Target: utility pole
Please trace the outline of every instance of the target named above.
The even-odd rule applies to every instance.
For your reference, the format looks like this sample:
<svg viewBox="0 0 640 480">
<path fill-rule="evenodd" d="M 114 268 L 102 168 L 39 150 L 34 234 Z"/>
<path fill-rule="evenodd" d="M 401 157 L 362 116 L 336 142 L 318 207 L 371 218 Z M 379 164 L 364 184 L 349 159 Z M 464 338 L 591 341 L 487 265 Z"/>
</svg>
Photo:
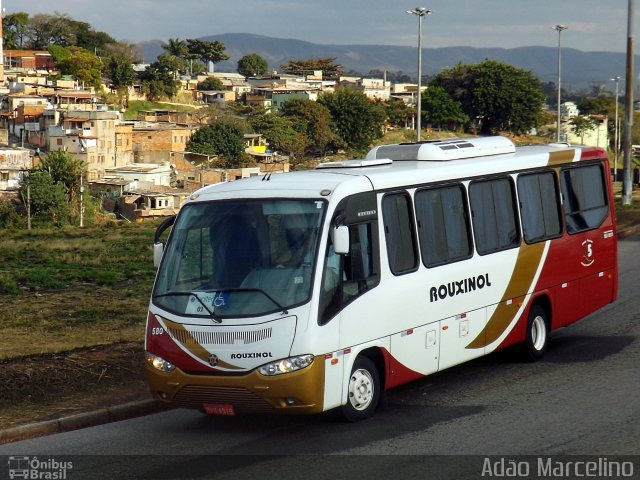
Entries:
<svg viewBox="0 0 640 480">
<path fill-rule="evenodd" d="M 618 153 L 619 155 L 619 98 L 619 88 L 620 76 L 616 76 L 610 79 L 615 82 L 616 87 L 615 94 L 615 114 L 614 147 L 614 181 L 617 181 Z"/>
<path fill-rule="evenodd" d="M 31 230 L 31 211 L 30 190 L 30 175 L 28 175 L 27 178 L 27 226 L 28 230 Z"/>
<path fill-rule="evenodd" d="M 0 85 L 4 85 L 5 78 L 4 73 L 4 52 L 3 37 L 2 24 L 2 20 L 4 16 L 4 12 L 1 0 L 0 1 Z"/>
<path fill-rule="evenodd" d="M 419 21 L 418 24 L 418 67 L 417 100 L 416 136 L 416 142 L 420 142 L 421 138 L 421 102 L 422 58 L 422 20 L 424 16 L 432 13 L 431 11 L 423 7 L 417 7 L 412 10 L 407 10 L 406 13 L 412 14 L 417 16 Z"/>
<path fill-rule="evenodd" d="M 84 226 L 83 223 L 84 206 L 83 199 L 84 186 L 83 183 L 83 174 L 81 171 L 80 180 L 80 225 L 81 229 Z"/>
<path fill-rule="evenodd" d="M 625 125 L 623 146 L 624 152 L 623 177 L 622 188 L 622 205 L 631 205 L 632 201 L 631 161 L 632 157 L 632 133 L 634 106 L 634 38 L 634 14 L 635 0 L 628 0 L 627 50 L 625 100 Z"/>
<path fill-rule="evenodd" d="M 558 32 L 557 73 L 557 131 L 556 138 L 557 142 L 561 142 L 561 35 L 562 31 L 567 29 L 568 27 L 561 24 L 551 27 Z"/>
</svg>

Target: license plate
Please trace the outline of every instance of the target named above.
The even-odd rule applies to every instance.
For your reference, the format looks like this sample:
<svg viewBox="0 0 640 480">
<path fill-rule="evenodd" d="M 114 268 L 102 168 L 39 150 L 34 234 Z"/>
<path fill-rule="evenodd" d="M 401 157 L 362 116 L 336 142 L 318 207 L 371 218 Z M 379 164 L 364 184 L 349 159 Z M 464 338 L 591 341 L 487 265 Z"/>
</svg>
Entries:
<svg viewBox="0 0 640 480">
<path fill-rule="evenodd" d="M 203 404 L 203 407 L 206 413 L 210 415 L 233 416 L 235 415 L 235 413 L 233 405 L 227 404 Z"/>
</svg>

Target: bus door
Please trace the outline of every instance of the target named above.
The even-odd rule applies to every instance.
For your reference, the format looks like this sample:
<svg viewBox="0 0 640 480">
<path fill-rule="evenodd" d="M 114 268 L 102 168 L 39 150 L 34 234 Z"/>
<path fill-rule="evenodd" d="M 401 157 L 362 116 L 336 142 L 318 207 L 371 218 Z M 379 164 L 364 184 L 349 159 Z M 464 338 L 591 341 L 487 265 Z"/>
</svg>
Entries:
<svg viewBox="0 0 640 480">
<path fill-rule="evenodd" d="M 580 303 L 579 317 L 584 316 L 612 301 L 615 289 L 616 239 L 610 218 L 613 214 L 609 202 L 607 177 L 602 164 L 587 164 L 563 169 L 561 173 L 562 189 L 564 198 L 566 226 L 568 234 L 574 239 L 576 249 L 573 268 L 578 270 Z"/>
</svg>

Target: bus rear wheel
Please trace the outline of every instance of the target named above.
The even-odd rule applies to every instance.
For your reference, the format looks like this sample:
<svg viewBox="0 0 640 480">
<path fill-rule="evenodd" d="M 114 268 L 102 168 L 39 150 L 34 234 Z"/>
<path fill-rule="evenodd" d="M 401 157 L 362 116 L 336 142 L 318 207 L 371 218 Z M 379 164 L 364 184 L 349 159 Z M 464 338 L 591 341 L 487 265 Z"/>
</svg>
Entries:
<svg viewBox="0 0 640 480">
<path fill-rule="evenodd" d="M 531 361 L 537 361 L 544 355 L 547 345 L 549 329 L 549 325 L 546 311 L 540 305 L 533 305 L 529 313 L 525 338 L 525 354 L 527 359 Z"/>
<path fill-rule="evenodd" d="M 359 356 L 354 363 L 348 384 L 348 395 L 347 402 L 342 408 L 342 414 L 346 420 L 353 422 L 365 419 L 371 417 L 375 412 L 381 397 L 379 373 L 374 363 L 368 357 Z"/>
</svg>

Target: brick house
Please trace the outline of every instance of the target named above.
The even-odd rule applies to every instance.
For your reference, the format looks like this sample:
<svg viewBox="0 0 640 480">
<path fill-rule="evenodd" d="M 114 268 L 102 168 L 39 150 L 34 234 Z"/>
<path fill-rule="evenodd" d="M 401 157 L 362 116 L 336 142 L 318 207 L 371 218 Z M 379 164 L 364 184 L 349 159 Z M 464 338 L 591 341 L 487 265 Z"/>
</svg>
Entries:
<svg viewBox="0 0 640 480">
<path fill-rule="evenodd" d="M 186 150 L 186 146 L 190 137 L 195 130 L 195 127 L 186 127 L 169 124 L 154 124 L 146 123 L 142 125 L 136 122 L 133 126 L 132 135 L 134 162 L 139 163 L 158 163 L 170 161 L 172 152 L 182 152 Z"/>
<path fill-rule="evenodd" d="M 52 126 L 48 127 L 48 147 L 50 151 L 65 150 L 77 157 L 86 163 L 88 172 L 88 180 L 103 178 L 106 168 L 122 166 L 124 157 L 116 157 L 116 130 L 115 125 L 120 113 L 112 111 L 67 111 L 64 116 L 61 125 Z"/>
</svg>

